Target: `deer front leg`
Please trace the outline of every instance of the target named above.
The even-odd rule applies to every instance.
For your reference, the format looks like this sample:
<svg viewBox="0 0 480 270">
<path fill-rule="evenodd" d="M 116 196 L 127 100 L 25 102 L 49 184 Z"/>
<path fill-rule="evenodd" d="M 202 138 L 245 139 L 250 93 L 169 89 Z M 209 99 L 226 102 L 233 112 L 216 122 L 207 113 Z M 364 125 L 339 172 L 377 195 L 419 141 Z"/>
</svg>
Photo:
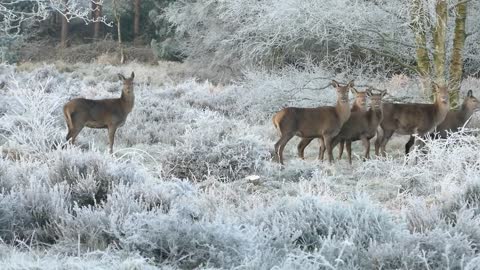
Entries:
<svg viewBox="0 0 480 270">
<path fill-rule="evenodd" d="M 109 126 L 108 129 L 109 140 L 110 154 L 114 153 L 113 152 L 113 149 L 114 139 L 117 128 L 116 126 L 112 125 L 113 126 Z"/>
<path fill-rule="evenodd" d="M 323 136 L 325 147 L 326 147 L 329 163 L 331 163 L 333 162 L 332 141 L 332 137 L 329 135 L 325 135 Z"/>
<path fill-rule="evenodd" d="M 347 157 L 348 157 L 349 164 L 352 164 L 351 151 L 351 146 L 352 142 L 348 140 L 346 142 Z"/>
<path fill-rule="evenodd" d="M 339 144 L 339 154 L 338 159 L 340 160 L 342 157 L 344 148 L 345 142 L 344 140 L 341 140 Z"/>
<path fill-rule="evenodd" d="M 367 137 L 363 137 L 361 138 L 362 142 L 362 143 L 364 147 L 364 160 L 369 159 L 370 157 L 370 139 L 369 141 Z"/>
<path fill-rule="evenodd" d="M 322 161 L 323 161 L 324 157 L 324 154 L 326 149 L 325 144 L 324 137 L 321 137 L 317 140 L 319 140 L 320 146 L 318 159 Z"/>
</svg>

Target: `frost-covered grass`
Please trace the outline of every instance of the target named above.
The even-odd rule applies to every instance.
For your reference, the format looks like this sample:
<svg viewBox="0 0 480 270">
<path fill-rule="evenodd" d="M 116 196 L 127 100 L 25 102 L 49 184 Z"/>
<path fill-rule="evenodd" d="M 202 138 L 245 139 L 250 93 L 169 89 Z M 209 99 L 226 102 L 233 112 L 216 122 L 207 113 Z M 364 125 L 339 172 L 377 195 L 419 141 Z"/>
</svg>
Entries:
<svg viewBox="0 0 480 270">
<path fill-rule="evenodd" d="M 163 82 L 149 79 L 155 68 L 133 66 L 122 67 L 81 66 L 62 73 L 52 66 L 43 66 L 23 71 L 11 66 L 0 66 L 0 81 L 8 82 L 0 93 L 0 269 L 252 269 L 478 269 L 480 249 L 480 143 L 474 132 L 456 134 L 446 141 L 426 141 L 428 153 L 414 152 L 408 159 L 401 155 L 405 138 L 396 138 L 388 145 L 389 157 L 361 162 L 357 157 L 351 167 L 344 159 L 331 165 L 317 161 L 318 143 L 307 147 L 307 161 L 296 159 L 296 138 L 287 145 L 285 168 L 271 161 L 271 152 L 277 135 L 271 123 L 272 114 L 284 106 L 316 106 L 330 104 L 335 100 L 333 88 L 326 86 L 333 76 L 319 69 L 300 72 L 293 69 L 285 69 L 280 73 L 248 71 L 242 80 L 223 86 L 189 79 Z M 121 84 L 116 78 L 116 72 L 128 73 L 135 67 L 135 106 L 126 123 L 117 133 L 113 156 L 108 154 L 107 131 L 84 129 L 79 136 L 77 145 L 62 148 L 66 131 L 61 107 L 65 101 L 73 97 L 101 98 L 118 96 Z M 390 100 L 422 100 L 414 80 L 400 76 L 386 80 L 357 78 L 357 86 L 370 84 L 391 91 Z M 478 89 L 479 80 L 467 79 L 461 90 Z M 339 76 L 340 81 L 351 79 Z M 354 151 L 362 149 L 355 144 Z"/>
</svg>

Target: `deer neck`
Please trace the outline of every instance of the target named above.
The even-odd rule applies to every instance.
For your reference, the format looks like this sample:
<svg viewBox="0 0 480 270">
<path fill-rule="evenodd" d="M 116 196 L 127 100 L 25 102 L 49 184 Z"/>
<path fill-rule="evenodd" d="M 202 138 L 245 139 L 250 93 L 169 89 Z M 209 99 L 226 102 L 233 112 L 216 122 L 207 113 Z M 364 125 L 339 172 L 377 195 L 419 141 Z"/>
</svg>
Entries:
<svg viewBox="0 0 480 270">
<path fill-rule="evenodd" d="M 336 105 L 335 109 L 340 121 L 342 124 L 346 122 L 350 116 L 351 112 L 350 106 L 348 102 L 343 103 L 339 100 L 338 99 Z"/>
<path fill-rule="evenodd" d="M 445 118 L 449 110 L 449 103 L 443 103 L 438 98 L 435 102 L 434 107 L 435 105 L 435 118 L 434 116 L 435 121 L 437 124 L 443 121 Z"/>
<path fill-rule="evenodd" d="M 362 106 L 358 105 L 356 102 L 352 105 L 351 110 L 353 112 L 359 112 L 366 111 L 366 109 Z"/>
<path fill-rule="evenodd" d="M 368 118 L 370 122 L 371 123 L 375 125 L 376 125 L 382 121 L 383 119 L 383 112 L 382 107 L 378 108 L 374 107 L 370 107 L 367 113 L 369 114 L 369 116 Z"/>
<path fill-rule="evenodd" d="M 120 99 L 124 111 L 128 113 L 132 111 L 134 103 L 135 97 L 133 93 L 133 92 L 130 94 L 125 94 L 125 93 L 123 90 Z"/>
<path fill-rule="evenodd" d="M 459 111 L 458 112 L 458 117 L 462 122 L 463 125 L 473 114 L 473 110 L 470 109 L 464 104 L 463 103 Z"/>
</svg>

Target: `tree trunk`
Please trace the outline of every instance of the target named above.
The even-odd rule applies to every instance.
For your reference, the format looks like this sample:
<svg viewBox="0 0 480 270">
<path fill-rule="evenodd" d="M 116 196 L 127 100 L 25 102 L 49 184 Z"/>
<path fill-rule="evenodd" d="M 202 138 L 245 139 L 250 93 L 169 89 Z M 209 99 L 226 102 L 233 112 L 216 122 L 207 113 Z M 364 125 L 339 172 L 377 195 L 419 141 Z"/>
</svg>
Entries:
<svg viewBox="0 0 480 270">
<path fill-rule="evenodd" d="M 413 0 L 411 10 L 412 17 L 411 19 L 412 21 L 411 26 L 415 36 L 416 52 L 417 71 L 420 77 L 421 82 L 424 94 L 429 96 L 431 93 L 431 85 L 430 80 L 431 68 L 430 59 L 427 48 L 427 28 L 425 8 L 422 4 L 422 0 Z"/>
<path fill-rule="evenodd" d="M 120 54 L 120 63 L 124 64 L 125 60 L 124 52 L 123 48 L 121 34 L 121 19 L 117 9 L 117 1 L 119 0 L 113 0 L 113 8 L 114 16 L 116 20 L 117 25 L 118 43 Z"/>
<path fill-rule="evenodd" d="M 437 0 L 436 7 L 436 22 L 434 26 L 433 33 L 433 40 L 434 50 L 433 55 L 434 75 L 434 79 L 437 84 L 441 86 L 445 86 L 446 84 L 446 41 L 447 19 L 447 4 L 446 0 Z"/>
<path fill-rule="evenodd" d="M 467 1 L 458 0 L 458 2 L 455 8 L 456 15 L 455 24 L 452 56 L 450 65 L 449 76 L 450 104 L 452 108 L 459 106 L 459 95 L 461 83 L 463 72 L 463 52 L 465 41 L 466 34 L 465 33 L 465 26 L 467 11 Z"/>
<path fill-rule="evenodd" d="M 141 4 L 141 0 L 134 0 L 134 25 L 133 29 L 134 35 L 134 40 L 137 40 L 139 36 L 140 32 L 140 17 L 141 9 L 140 11 Z"/>
<path fill-rule="evenodd" d="M 94 2 L 92 2 L 92 13 L 94 21 L 93 24 L 93 37 L 95 41 L 97 41 L 99 37 L 100 33 L 101 23 L 99 20 L 99 19 L 102 15 L 102 5 L 99 5 Z"/>
<path fill-rule="evenodd" d="M 68 14 L 68 9 L 65 10 L 65 14 L 66 15 L 62 15 L 61 18 L 61 40 L 60 44 L 62 48 L 66 48 L 67 46 L 68 30 L 68 21 L 66 16 L 67 16 L 66 14 Z M 68 4 L 68 0 L 64 0 L 64 4 Z"/>
</svg>

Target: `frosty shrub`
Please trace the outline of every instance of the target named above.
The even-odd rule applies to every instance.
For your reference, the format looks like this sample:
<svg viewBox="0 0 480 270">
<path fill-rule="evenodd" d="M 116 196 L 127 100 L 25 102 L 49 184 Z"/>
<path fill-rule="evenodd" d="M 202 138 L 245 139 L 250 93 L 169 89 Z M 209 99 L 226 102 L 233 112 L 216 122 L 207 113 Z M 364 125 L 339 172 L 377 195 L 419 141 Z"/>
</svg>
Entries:
<svg viewBox="0 0 480 270">
<path fill-rule="evenodd" d="M 223 269 L 413 269 L 426 268 L 475 269 L 480 245 L 479 177 L 480 173 L 478 131 L 473 129 L 453 134 L 446 140 L 426 140 L 425 152 L 415 149 L 408 158 L 403 156 L 403 148 L 407 138 L 393 138 L 386 158 L 374 157 L 364 163 L 355 157 L 361 152 L 361 144 L 353 143 L 354 161 L 350 167 L 344 159 L 331 165 L 315 160 L 319 149 L 316 141 L 307 149 L 305 161 L 296 157 L 296 138 L 286 147 L 287 163 L 283 167 L 271 160 L 271 152 L 278 137 L 271 123 L 272 113 L 286 106 L 315 107 L 335 103 L 335 92 L 329 84 L 333 75 L 316 66 L 300 70 L 290 67 L 278 72 L 246 69 L 244 78 L 225 86 L 189 79 L 177 83 L 153 77 L 157 67 L 150 69 L 132 64 L 124 67 L 79 65 L 64 73 L 49 65 L 33 66 L 31 70 L 1 66 L 0 80 L 8 80 L 0 94 L 0 268 L 87 268 L 124 269 L 138 268 L 185 269 L 200 268 Z M 101 98 L 119 97 L 121 84 L 114 74 L 134 69 L 136 74 L 134 109 L 116 138 L 116 151 L 112 156 L 107 153 L 108 141 L 105 130 L 83 129 L 76 145 L 63 145 L 66 130 L 61 108 L 65 101 L 74 97 Z M 390 91 L 389 101 L 425 101 L 411 77 L 397 75 L 389 79 L 360 77 L 353 78 L 361 91 L 369 84 Z M 338 81 L 348 81 L 352 76 L 336 74 Z M 465 85 L 476 85 L 475 79 L 469 79 Z"/>
</svg>

